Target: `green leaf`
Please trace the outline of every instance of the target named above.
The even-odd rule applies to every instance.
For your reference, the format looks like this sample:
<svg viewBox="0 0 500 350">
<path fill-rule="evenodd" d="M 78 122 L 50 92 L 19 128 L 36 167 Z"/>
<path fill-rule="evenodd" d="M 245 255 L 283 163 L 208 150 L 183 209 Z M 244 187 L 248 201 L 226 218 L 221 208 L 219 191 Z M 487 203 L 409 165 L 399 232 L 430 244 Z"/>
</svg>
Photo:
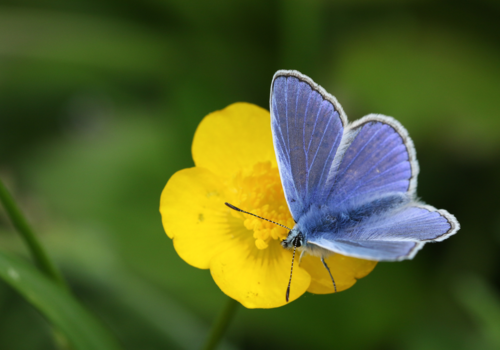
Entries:
<svg viewBox="0 0 500 350">
<path fill-rule="evenodd" d="M 8 284 L 22 295 L 40 312 L 68 339 L 75 350 L 108 350 L 120 349 L 119 344 L 104 326 L 87 311 L 66 291 L 47 278 L 34 267 L 19 258 L 0 252 L 0 277 Z"/>
</svg>

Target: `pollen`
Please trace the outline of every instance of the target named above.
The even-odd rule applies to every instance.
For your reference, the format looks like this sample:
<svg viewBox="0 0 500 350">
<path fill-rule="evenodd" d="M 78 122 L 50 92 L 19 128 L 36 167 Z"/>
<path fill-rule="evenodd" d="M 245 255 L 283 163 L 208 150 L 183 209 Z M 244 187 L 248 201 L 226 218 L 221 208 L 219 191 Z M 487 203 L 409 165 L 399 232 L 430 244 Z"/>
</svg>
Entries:
<svg viewBox="0 0 500 350">
<path fill-rule="evenodd" d="M 286 202 L 280 178 L 278 169 L 272 166 L 270 162 L 261 162 L 254 165 L 251 171 L 243 172 L 236 176 L 234 180 L 234 188 L 239 198 L 239 207 L 254 214 L 291 228 L 295 224 L 290 214 Z M 288 233 L 287 229 L 267 221 L 246 214 L 234 213 L 243 219 L 243 224 L 248 230 L 253 231 L 253 236 L 257 248 L 262 250 L 267 248 L 272 240 L 284 240 Z"/>
</svg>

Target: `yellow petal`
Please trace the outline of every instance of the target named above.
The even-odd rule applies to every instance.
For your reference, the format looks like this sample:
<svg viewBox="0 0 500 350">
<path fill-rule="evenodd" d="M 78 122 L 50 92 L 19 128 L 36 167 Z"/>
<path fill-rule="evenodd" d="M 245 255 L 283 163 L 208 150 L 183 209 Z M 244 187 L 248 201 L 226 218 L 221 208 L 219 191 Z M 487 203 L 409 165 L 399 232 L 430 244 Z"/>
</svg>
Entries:
<svg viewBox="0 0 500 350">
<path fill-rule="evenodd" d="M 287 304 L 285 299 L 290 271 L 292 255 L 290 251 L 283 249 L 278 241 L 272 241 L 267 249 L 261 250 L 257 249 L 253 239 L 247 239 L 234 246 L 233 249 L 222 252 L 215 257 L 210 268 L 212 276 L 219 287 L 226 294 L 248 308 L 273 308 Z M 301 296 L 307 289 L 310 283 L 310 276 L 305 270 L 298 267 L 297 260 L 294 268 L 290 296 L 290 302 Z"/>
<path fill-rule="evenodd" d="M 196 166 L 207 168 L 215 174 L 228 178 L 241 171 L 250 167 L 259 162 L 271 161 L 272 165 L 277 166 L 272 141 L 269 112 L 255 105 L 247 103 L 235 103 L 222 110 L 214 112 L 206 116 L 198 127 L 193 141 L 192 150 L 193 158 Z"/>
<path fill-rule="evenodd" d="M 325 259 L 334 279 L 337 287 L 337 292 L 345 290 L 349 288 L 356 283 L 357 279 L 364 277 L 372 271 L 377 263 L 376 261 L 364 260 L 345 256 L 338 254 L 334 254 Z M 316 294 L 323 294 L 334 293 L 334 288 L 329 274 L 319 258 L 314 256 L 306 255 L 301 262 L 301 267 L 308 271 L 311 276 L 311 283 L 309 287 L 308 292 Z"/>
<path fill-rule="evenodd" d="M 168 182 L 162 193 L 160 207 L 163 225 L 168 236 L 174 240 L 174 247 L 183 260 L 196 267 L 205 269 L 209 268 L 210 261 L 214 255 L 227 249 L 233 242 L 232 224 L 236 219 L 230 213 L 230 209 L 225 206 L 226 201 L 230 202 L 232 198 L 225 191 L 218 176 L 208 170 L 200 168 L 188 168 L 175 173 Z"/>
</svg>

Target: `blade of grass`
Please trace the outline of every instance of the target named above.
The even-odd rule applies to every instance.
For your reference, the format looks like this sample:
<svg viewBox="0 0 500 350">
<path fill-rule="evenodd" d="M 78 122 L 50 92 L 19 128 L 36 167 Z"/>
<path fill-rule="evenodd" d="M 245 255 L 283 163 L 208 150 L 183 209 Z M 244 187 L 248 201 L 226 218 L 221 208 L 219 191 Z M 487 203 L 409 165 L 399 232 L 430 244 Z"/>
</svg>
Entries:
<svg viewBox="0 0 500 350">
<path fill-rule="evenodd" d="M 35 262 L 44 273 L 65 289 L 67 289 L 67 285 L 58 269 L 45 251 L 38 239 L 9 192 L 1 180 L 0 181 L 0 199 L 13 225 L 18 231 L 26 243 Z"/>
<path fill-rule="evenodd" d="M 23 260 L 0 251 L 0 278 L 18 292 L 42 314 L 48 319 L 51 323 L 71 344 L 73 350 L 116 350 L 120 349 L 118 342 L 102 324 L 83 308 L 73 296 L 60 286 Z"/>
</svg>

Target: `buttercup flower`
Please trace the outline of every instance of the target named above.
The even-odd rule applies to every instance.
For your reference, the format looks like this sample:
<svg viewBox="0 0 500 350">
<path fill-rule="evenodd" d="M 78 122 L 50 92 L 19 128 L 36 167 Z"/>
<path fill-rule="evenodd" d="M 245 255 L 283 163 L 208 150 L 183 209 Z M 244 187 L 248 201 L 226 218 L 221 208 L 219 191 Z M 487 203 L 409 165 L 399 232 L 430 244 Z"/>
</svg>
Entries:
<svg viewBox="0 0 500 350">
<path fill-rule="evenodd" d="M 164 228 L 168 236 L 173 239 L 175 250 L 184 261 L 198 268 L 210 269 L 213 279 L 223 292 L 248 308 L 273 308 L 286 304 L 285 294 L 290 274 L 292 252 L 283 248 L 280 243 L 288 234 L 287 230 L 271 223 L 230 209 L 223 203 L 228 202 L 242 209 L 292 228 L 294 224 L 284 196 L 272 142 L 269 112 L 255 105 L 244 103 L 236 103 L 222 110 L 209 114 L 200 124 L 195 134 L 192 151 L 195 167 L 181 170 L 172 176 L 162 193 L 160 208 Z M 318 257 L 306 255 L 299 264 L 297 259 L 294 265 L 290 296 L 290 301 L 295 300 L 307 291 L 316 294 L 334 293 L 334 288 L 330 276 Z M 335 279 L 337 291 L 345 290 L 372 271 L 377 262 L 358 259 L 335 254 L 325 259 Z"/>
</svg>

